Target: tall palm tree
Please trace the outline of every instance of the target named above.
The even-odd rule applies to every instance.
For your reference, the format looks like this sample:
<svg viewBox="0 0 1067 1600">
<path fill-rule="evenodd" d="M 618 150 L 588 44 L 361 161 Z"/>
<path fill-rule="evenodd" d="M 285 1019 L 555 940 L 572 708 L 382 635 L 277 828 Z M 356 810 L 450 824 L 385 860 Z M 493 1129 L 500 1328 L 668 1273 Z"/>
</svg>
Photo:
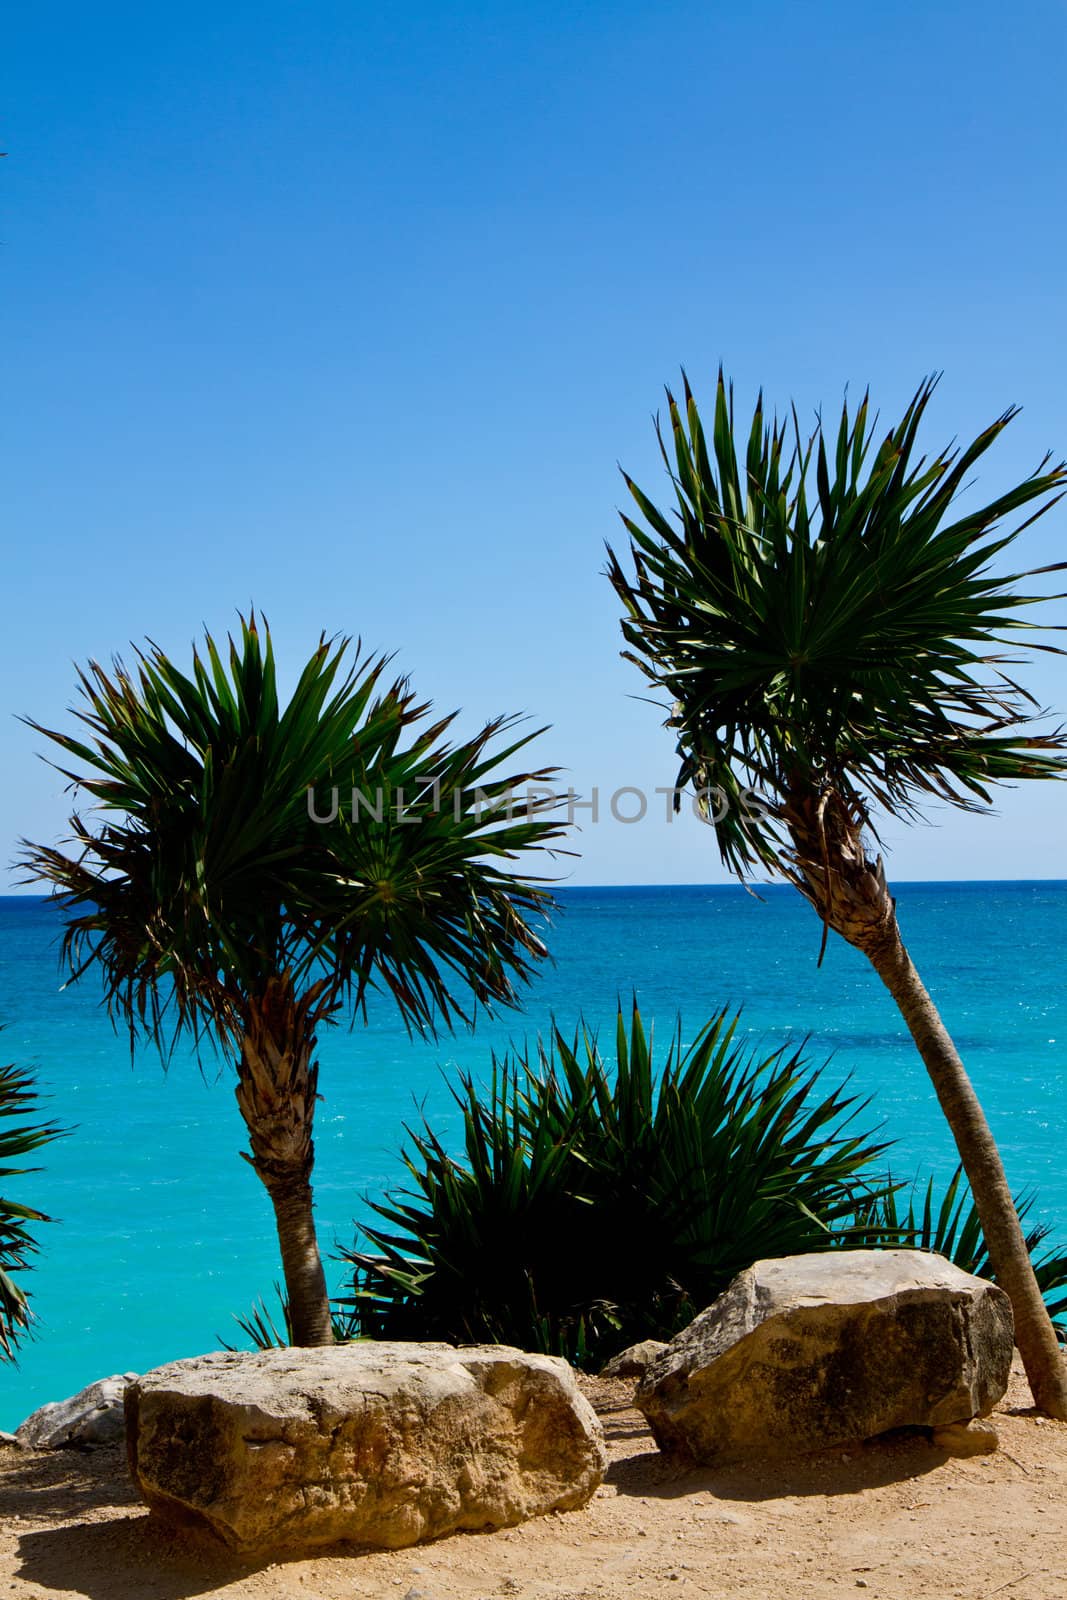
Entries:
<svg viewBox="0 0 1067 1600">
<path fill-rule="evenodd" d="M 544 785 L 548 771 L 508 773 L 505 765 L 535 734 L 490 749 L 515 719 L 498 718 L 468 742 L 445 742 L 453 716 L 432 720 L 402 678 L 385 686 L 386 659 L 347 658 L 349 640 L 320 640 L 285 706 L 280 703 L 270 632 L 251 615 L 224 658 L 209 635 L 186 675 L 155 645 L 138 654 L 135 671 L 91 663 L 79 676 L 84 737 L 31 724 L 62 751 L 60 770 L 94 802 L 95 815 L 71 818 L 72 850 L 26 843 L 24 861 L 32 878 L 52 884 L 67 912 L 62 957 L 75 978 L 96 967 L 112 1018 L 169 1051 L 181 1035 L 213 1042 L 236 1058 L 238 1104 L 249 1133 L 250 1162 L 272 1199 L 296 1343 L 330 1344 L 332 1324 L 312 1210 L 313 1125 L 317 1091 L 316 1037 L 321 1026 L 364 1009 L 368 987 L 388 991 L 409 1027 L 432 1031 L 493 1002 L 508 1003 L 545 949 L 530 920 L 552 904 L 547 891 L 512 865 L 517 852 L 543 849 L 563 831 L 546 797 L 508 799 L 525 785 Z"/>
<path fill-rule="evenodd" d="M 53 1219 L 25 1204 L 0 1195 L 0 1359 L 13 1359 L 18 1339 L 32 1321 L 26 1293 L 12 1274 L 26 1272 L 38 1247 L 29 1225 Z M 67 1132 L 52 1122 L 32 1123 L 23 1120 L 35 1109 L 39 1094 L 31 1075 L 14 1064 L 0 1066 L 0 1179 L 22 1176 L 37 1169 L 23 1166 L 22 1161 L 45 1144 Z"/>
<path fill-rule="evenodd" d="M 720 370 L 710 451 L 686 376 L 682 406 L 667 390 L 673 454 L 657 418 L 657 435 L 677 502 L 669 518 L 624 474 L 641 518 L 622 517 L 630 537 L 630 570 L 609 550 L 609 576 L 624 606 L 625 653 L 669 699 L 680 764 L 678 786 L 694 785 L 728 867 L 742 879 L 761 869 L 791 882 L 831 929 L 866 955 L 891 993 L 922 1055 L 972 1187 L 995 1275 L 1013 1303 L 1017 1340 L 1037 1404 L 1054 1417 L 1067 1418 L 1067 1374 L 1033 1273 L 996 1144 L 962 1062 L 906 950 L 885 878 L 872 812 L 910 820 L 929 799 L 982 811 L 995 784 L 1022 778 L 1062 778 L 1066 742 L 1060 731 L 1032 732 L 1037 704 L 1009 675 L 1005 644 L 1033 625 L 1019 614 L 1041 597 L 1017 587 L 1036 573 L 1004 575 L 995 562 L 1021 530 L 1004 531 L 1003 519 L 1028 506 L 1027 524 L 1049 508 L 1067 483 L 1067 467 L 1044 460 L 1032 475 L 987 504 L 957 503 L 971 470 L 1016 413 L 1009 409 L 965 448 L 949 447 L 930 460 L 916 455 L 916 436 L 936 380 L 924 381 L 900 421 L 872 451 L 876 425 L 865 397 L 852 418 L 846 405 L 829 445 L 821 420 L 806 441 L 797 422 L 766 424 L 759 397 L 740 463 L 731 395 Z"/>
</svg>

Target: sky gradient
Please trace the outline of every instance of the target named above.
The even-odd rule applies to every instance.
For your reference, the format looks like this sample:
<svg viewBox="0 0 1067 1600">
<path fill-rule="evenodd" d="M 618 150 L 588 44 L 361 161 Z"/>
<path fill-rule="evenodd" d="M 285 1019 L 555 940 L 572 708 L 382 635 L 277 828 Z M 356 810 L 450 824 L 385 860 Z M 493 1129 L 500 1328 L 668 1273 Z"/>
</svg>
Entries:
<svg viewBox="0 0 1067 1600">
<path fill-rule="evenodd" d="M 290 677 L 323 629 L 393 652 L 420 692 L 473 728 L 495 713 L 521 711 L 552 727 L 535 749 L 583 794 L 672 782 L 672 742 L 619 649 L 617 602 L 603 575 L 605 539 L 619 539 L 620 463 L 655 497 L 665 497 L 651 419 L 682 363 L 708 406 L 719 360 L 736 379 L 742 412 L 763 384 L 770 404 L 831 412 L 867 385 L 886 419 L 900 411 L 925 373 L 944 370 L 923 437 L 928 449 L 973 433 L 1013 402 L 1025 410 L 983 462 L 978 489 L 988 497 L 1067 445 L 1064 324 L 1067 14 L 1063 4 L 728 7 L 693 4 L 196 4 L 181 7 L 39 5 L 7 20 L 4 56 L 0 231 L 5 625 L 0 632 L 0 850 L 61 835 L 68 802 L 18 713 L 55 725 L 74 696 L 74 662 L 108 658 L 147 636 L 184 659 L 204 624 L 220 635 L 251 602 L 265 612 Z M 1067 877 L 1066 789 L 1038 784 L 1004 796 L 993 820 L 934 813 L 934 827 L 886 830 L 896 878 Z M 657 805 L 640 825 L 586 824 L 569 880 L 584 884 L 713 881 L 723 876 L 710 832 L 688 818 L 668 827 Z M 1033 566 L 1067 557 L 1063 506 L 1025 536 L 1019 560 Z M 1050 657 L 1023 674 L 1041 701 L 1067 713 L 1067 668 Z"/>
</svg>

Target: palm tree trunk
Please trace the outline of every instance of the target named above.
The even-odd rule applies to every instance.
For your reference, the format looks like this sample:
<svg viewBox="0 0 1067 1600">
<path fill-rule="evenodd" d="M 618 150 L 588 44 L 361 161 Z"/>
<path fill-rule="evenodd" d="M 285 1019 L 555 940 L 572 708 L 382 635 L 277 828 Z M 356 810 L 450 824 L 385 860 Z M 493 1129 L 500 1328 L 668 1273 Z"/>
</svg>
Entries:
<svg viewBox="0 0 1067 1600">
<path fill-rule="evenodd" d="M 311 1177 L 314 1162 L 313 1125 L 318 1073 L 314 1058 L 315 1038 L 308 1014 L 313 995 L 295 999 L 286 977 L 273 979 L 263 994 L 249 1002 L 238 1070 L 236 1097 L 249 1132 L 252 1155 L 242 1152 L 266 1187 L 274 1208 L 294 1345 L 321 1346 L 333 1343 L 331 1313 L 314 1223 Z"/>
<path fill-rule="evenodd" d="M 833 790 L 818 796 L 798 785 L 783 813 L 795 849 L 787 873 L 828 926 L 867 956 L 894 999 L 922 1057 L 957 1148 L 978 1211 L 993 1274 L 1012 1302 L 1016 1339 L 1036 1406 L 1054 1418 L 1067 1421 L 1067 1368 L 1038 1285 L 998 1149 L 980 1103 L 955 1046 L 903 943 L 880 857 L 872 861 L 863 844 L 864 814 L 850 810 Z"/>
<path fill-rule="evenodd" d="M 284 1277 L 290 1310 L 293 1344 L 301 1346 L 320 1346 L 333 1344 L 332 1323 L 325 1278 L 318 1246 L 313 1216 L 312 1186 L 306 1179 L 297 1178 L 290 1182 L 266 1183 L 274 1208 Z"/>
<path fill-rule="evenodd" d="M 869 957 L 898 1006 L 923 1059 L 970 1183 L 995 1278 L 1011 1299 L 1018 1346 L 1036 1405 L 1051 1417 L 1067 1421 L 1067 1368 L 1038 1285 L 998 1149 L 982 1108 L 959 1055 L 897 931 L 891 947 Z"/>
</svg>

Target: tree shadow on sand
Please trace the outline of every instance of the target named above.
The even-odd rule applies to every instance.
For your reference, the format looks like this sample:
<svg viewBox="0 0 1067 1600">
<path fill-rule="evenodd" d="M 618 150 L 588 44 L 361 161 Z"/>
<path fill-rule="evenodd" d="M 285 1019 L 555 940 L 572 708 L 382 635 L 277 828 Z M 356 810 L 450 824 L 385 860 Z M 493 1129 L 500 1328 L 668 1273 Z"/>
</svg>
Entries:
<svg viewBox="0 0 1067 1600">
<path fill-rule="evenodd" d="M 99 1505 L 127 1506 L 140 1503 L 137 1492 L 125 1472 L 123 1453 L 119 1448 L 103 1448 L 89 1451 L 61 1450 L 42 1452 L 20 1452 L 14 1456 L 5 1455 L 3 1466 L 15 1469 L 0 1474 L 0 1523 L 11 1526 L 24 1518 L 38 1522 L 45 1519 L 66 1520 Z"/>
</svg>

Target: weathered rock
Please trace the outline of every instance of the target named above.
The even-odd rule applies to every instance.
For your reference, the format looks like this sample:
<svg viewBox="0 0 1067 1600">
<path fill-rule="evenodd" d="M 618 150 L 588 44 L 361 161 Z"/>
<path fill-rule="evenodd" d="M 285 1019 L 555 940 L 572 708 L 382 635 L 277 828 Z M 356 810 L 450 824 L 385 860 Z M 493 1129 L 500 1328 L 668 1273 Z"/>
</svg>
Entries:
<svg viewBox="0 0 1067 1600">
<path fill-rule="evenodd" d="M 629 1346 L 607 1362 L 600 1372 L 600 1377 L 620 1379 L 631 1378 L 643 1378 L 650 1365 L 667 1347 L 665 1342 L 649 1339 Z"/>
<path fill-rule="evenodd" d="M 675 1338 L 651 1366 L 634 1397 L 663 1451 L 708 1464 L 771 1455 L 786 1455 L 870 1437 L 906 1425 L 937 1427 L 988 1413 L 1006 1390 L 1012 1356 L 1013 1326 L 1009 1298 L 993 1284 L 967 1274 L 942 1257 L 916 1250 L 832 1252 L 761 1261 L 738 1276 L 718 1299 Z"/>
<path fill-rule="evenodd" d="M 0 1447 L 21 1448 L 20 1442 L 14 1433 L 9 1432 L 5 1430 L 0 1430 Z"/>
<path fill-rule="evenodd" d="M 150 1509 L 169 1522 L 206 1528 L 244 1554 L 315 1548 L 341 1541 L 395 1549 L 461 1529 L 504 1527 L 542 1513 L 582 1506 L 601 1484 L 606 1464 L 600 1424 L 564 1361 L 499 1346 L 466 1347 L 362 1341 L 326 1349 L 276 1350 L 251 1354 L 218 1353 L 161 1367 L 139 1379 L 126 1393 L 127 1441 L 131 1472 Z"/>
<path fill-rule="evenodd" d="M 125 1431 L 123 1400 L 126 1387 L 139 1376 L 131 1372 L 99 1380 L 64 1401 L 48 1403 L 30 1415 L 16 1431 L 16 1439 L 24 1446 L 41 1449 L 78 1448 L 121 1442 Z"/>
<path fill-rule="evenodd" d="M 952 1456 L 963 1458 L 995 1452 L 999 1446 L 999 1439 L 996 1428 L 987 1421 L 973 1419 L 967 1422 L 952 1423 L 933 1429 L 931 1442 L 939 1449 Z"/>
</svg>

